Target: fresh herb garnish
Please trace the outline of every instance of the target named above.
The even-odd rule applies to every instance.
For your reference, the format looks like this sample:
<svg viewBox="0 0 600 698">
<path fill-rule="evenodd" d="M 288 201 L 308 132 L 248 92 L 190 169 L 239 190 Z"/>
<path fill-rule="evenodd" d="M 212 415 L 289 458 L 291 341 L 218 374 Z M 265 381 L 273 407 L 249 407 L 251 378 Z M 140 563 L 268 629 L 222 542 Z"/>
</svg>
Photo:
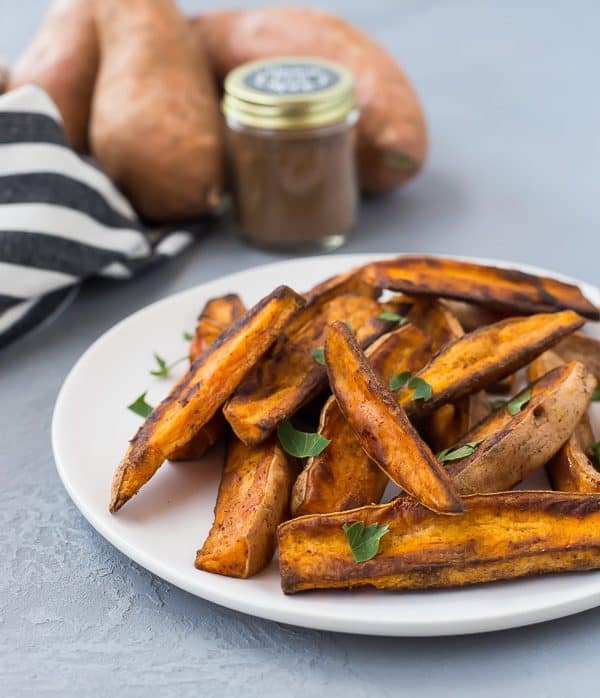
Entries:
<svg viewBox="0 0 600 698">
<path fill-rule="evenodd" d="M 194 336 L 195 335 L 187 331 L 183 331 L 182 336 L 185 341 L 189 341 L 193 340 Z"/>
<path fill-rule="evenodd" d="M 600 383 L 596 388 L 592 396 L 592 401 L 596 402 L 600 402 Z"/>
<path fill-rule="evenodd" d="M 171 369 L 188 358 L 187 356 L 181 357 L 173 362 L 169 363 L 162 357 L 156 353 L 153 354 L 157 365 L 157 368 L 150 370 L 149 373 L 154 376 L 159 377 L 164 377 L 168 376 Z"/>
<path fill-rule="evenodd" d="M 532 396 L 532 391 L 529 389 L 516 397 L 507 404 L 507 408 L 508 412 L 512 417 L 519 413 L 524 406 L 529 402 Z"/>
<path fill-rule="evenodd" d="M 324 350 L 322 347 L 318 347 L 311 350 L 311 354 L 314 360 L 320 365 L 325 365 L 325 361 Z"/>
<path fill-rule="evenodd" d="M 594 466 L 598 470 L 600 470 L 600 441 L 591 444 L 588 448 L 588 452 L 590 456 Z"/>
<path fill-rule="evenodd" d="M 289 454 L 298 458 L 317 456 L 329 445 L 330 441 L 320 434 L 304 432 L 295 429 L 289 420 L 285 419 L 278 425 L 277 432 L 280 443 L 283 449 Z"/>
<path fill-rule="evenodd" d="M 506 403 L 505 400 L 501 399 L 495 399 L 491 401 L 490 406 L 492 410 L 492 411 L 496 411 L 503 407 Z"/>
<path fill-rule="evenodd" d="M 145 400 L 147 393 L 146 391 L 139 396 L 138 396 L 134 402 L 127 406 L 129 410 L 140 416 L 144 418 L 148 417 L 153 410 L 153 407 L 149 404 Z"/>
<path fill-rule="evenodd" d="M 448 448 L 441 451 L 436 455 L 436 457 L 440 463 L 443 463 L 451 461 L 459 460 L 472 455 L 483 440 L 472 442 L 468 442 L 462 446 L 457 448 Z"/>
<path fill-rule="evenodd" d="M 378 317 L 378 319 L 389 322 L 395 322 L 402 326 L 408 322 L 408 318 L 400 314 L 395 313 L 390 311 L 383 311 Z"/>
<path fill-rule="evenodd" d="M 426 401 L 430 399 L 432 395 L 432 386 L 420 377 L 411 375 L 413 374 L 409 371 L 405 371 L 392 377 L 389 382 L 389 388 L 394 392 L 405 386 L 414 390 L 413 395 L 414 400 L 422 399 Z"/>
<path fill-rule="evenodd" d="M 345 534 L 355 562 L 360 563 L 365 562 L 375 557 L 378 551 L 381 538 L 390 530 L 388 524 L 379 525 L 375 523 L 365 527 L 363 521 L 359 521 L 349 525 L 345 523 L 342 527 Z"/>
</svg>

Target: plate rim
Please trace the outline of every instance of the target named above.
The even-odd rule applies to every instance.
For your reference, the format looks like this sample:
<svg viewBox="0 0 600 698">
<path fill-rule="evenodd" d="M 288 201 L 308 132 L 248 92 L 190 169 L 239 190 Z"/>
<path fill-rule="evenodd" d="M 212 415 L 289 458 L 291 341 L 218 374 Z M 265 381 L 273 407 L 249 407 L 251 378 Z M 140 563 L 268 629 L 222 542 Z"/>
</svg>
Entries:
<svg viewBox="0 0 600 698">
<path fill-rule="evenodd" d="M 76 507 L 92 527 L 113 546 L 137 564 L 171 584 L 193 595 L 229 609 L 268 620 L 311 629 L 375 636 L 417 637 L 422 636 L 431 637 L 490 632 L 511 628 L 522 627 L 578 613 L 600 605 L 600 588 L 587 593 L 572 595 L 568 598 L 533 610 L 491 612 L 484 616 L 456 621 L 456 619 L 438 620 L 433 625 L 430 619 L 422 621 L 400 621 L 396 618 L 378 619 L 375 627 L 372 620 L 359 617 L 344 618 L 321 611 L 317 614 L 311 611 L 278 609 L 254 602 L 245 602 L 242 596 L 234 597 L 211 586 L 204 587 L 200 593 L 197 585 L 192 585 L 174 569 L 147 554 L 103 522 L 73 487 L 68 476 L 68 469 L 59 457 L 61 437 L 58 432 L 58 417 L 70 385 L 84 362 L 96 351 L 98 346 L 119 332 L 121 327 L 148 311 L 202 291 L 213 283 L 235 282 L 236 277 L 254 273 L 259 270 L 268 271 L 284 270 L 286 266 L 293 266 L 314 262 L 315 257 L 305 256 L 260 264 L 219 276 L 149 303 L 116 323 L 94 340 L 76 360 L 64 380 L 56 398 L 52 416 L 51 431 L 52 452 L 59 478 Z M 427 256 L 468 261 L 549 276 L 580 286 L 584 292 L 600 296 L 600 289 L 592 284 L 558 272 L 524 263 L 490 258 L 456 255 L 427 254 Z M 379 259 L 419 255 L 412 253 L 350 253 L 322 256 L 317 258 L 347 261 L 349 267 L 367 263 Z M 198 580 L 210 573 L 198 571 Z"/>
</svg>

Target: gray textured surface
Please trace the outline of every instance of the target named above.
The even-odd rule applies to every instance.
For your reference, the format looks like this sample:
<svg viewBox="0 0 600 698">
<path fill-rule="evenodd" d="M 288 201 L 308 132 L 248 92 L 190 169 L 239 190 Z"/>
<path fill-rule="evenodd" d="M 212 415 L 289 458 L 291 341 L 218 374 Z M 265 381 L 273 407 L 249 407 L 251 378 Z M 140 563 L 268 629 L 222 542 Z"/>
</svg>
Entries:
<svg viewBox="0 0 600 698">
<path fill-rule="evenodd" d="M 148 696 L 391 696 L 553 696 L 596 695 L 600 610 L 539 626 L 483 636 L 424 640 L 374 639 L 298 630 L 230 612 L 173 588 L 131 563 L 94 532 L 71 503 L 57 478 L 51 454 L 49 432 L 53 403 L 63 378 L 82 351 L 112 324 L 151 301 L 216 276 L 273 259 L 270 255 L 244 248 L 228 230 L 215 230 L 184 258 L 128 284 L 91 283 L 57 322 L 2 353 L 0 365 L 0 414 L 3 485 L 0 494 L 0 694 L 8 696 Z M 365 203 L 359 231 L 344 251 L 429 251 L 492 256 L 538 264 L 598 282 L 599 226 L 600 99 L 597 88 L 599 5 L 591 1 L 520 2 L 404 0 L 400 2 L 321 2 L 321 6 L 336 8 L 374 34 L 403 62 L 421 93 L 431 124 L 432 150 L 428 167 L 420 178 L 401 192 Z M 31 36 L 46 3 L 40 0 L 0 0 L 0 52 L 11 59 Z M 202 5 L 188 0 L 187 9 Z"/>
</svg>

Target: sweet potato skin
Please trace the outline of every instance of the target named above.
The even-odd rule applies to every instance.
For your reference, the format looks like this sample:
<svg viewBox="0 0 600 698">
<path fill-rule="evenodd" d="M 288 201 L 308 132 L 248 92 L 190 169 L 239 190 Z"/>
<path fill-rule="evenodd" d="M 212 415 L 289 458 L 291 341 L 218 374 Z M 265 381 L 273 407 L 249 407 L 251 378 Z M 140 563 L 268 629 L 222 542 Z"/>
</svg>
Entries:
<svg viewBox="0 0 600 698">
<path fill-rule="evenodd" d="M 588 369 L 592 373 L 600 380 L 600 342 L 599 340 L 584 334 L 577 332 L 563 339 L 556 346 L 554 350 L 564 361 L 572 361 L 574 360 L 582 362 Z"/>
<path fill-rule="evenodd" d="M 311 353 L 312 349 L 323 347 L 326 329 L 329 323 L 339 319 L 350 322 L 360 343 L 366 346 L 385 331 L 389 324 L 377 318 L 383 307 L 370 297 L 352 294 L 341 294 L 315 309 L 310 305 L 293 320 L 285 336 L 257 366 L 239 388 L 224 409 L 225 417 L 238 437 L 247 444 L 259 443 L 270 435 L 282 419 L 289 417 L 316 395 L 326 384 L 326 368 L 317 362 Z"/>
<path fill-rule="evenodd" d="M 561 310 L 572 310 L 589 319 L 600 320 L 600 310 L 586 298 L 578 287 L 546 277 L 536 276 L 519 271 L 487 266 L 457 260 L 429 257 L 405 256 L 373 263 L 365 268 L 365 278 L 376 286 L 407 293 L 430 295 L 482 304 L 503 311 L 526 313 L 546 312 L 552 309 Z"/>
<path fill-rule="evenodd" d="M 172 0 L 92 0 L 102 60 L 94 94 L 90 130 L 92 152 L 104 169 L 123 190 L 139 213 L 150 221 L 162 222 L 195 217 L 215 208 L 219 202 L 224 180 L 224 149 L 222 127 L 215 86 L 204 54 L 193 38 L 187 23 Z"/>
<path fill-rule="evenodd" d="M 99 52 L 91 3 L 87 0 L 53 0 L 38 32 L 11 69 L 7 89 L 11 90 L 26 84 L 34 83 L 43 88 L 55 102 L 61 114 L 67 139 L 76 150 L 83 152 L 88 151 L 88 126 L 92 98 L 99 61 Z"/>
<path fill-rule="evenodd" d="M 569 438 L 587 409 L 596 381 L 580 362 L 572 362 L 551 371 L 530 387 L 532 397 L 517 415 L 511 416 L 505 408 L 499 409 L 462 438 L 457 447 L 469 442 L 483 441 L 469 457 L 450 463 L 448 470 L 461 494 L 494 492 L 510 489 L 552 458 Z"/>
<path fill-rule="evenodd" d="M 197 552 L 195 565 L 199 569 L 218 574 L 242 578 L 247 578 L 257 573 L 269 563 L 273 555 L 277 527 L 287 516 L 290 491 L 296 474 L 296 466 L 273 438 L 258 446 L 246 446 L 234 436 L 229 445 L 215 509 L 215 518 L 210 532 L 202 548 Z"/>
<path fill-rule="evenodd" d="M 516 491 L 464 497 L 465 513 L 458 517 L 442 516 L 430 511 L 409 497 L 401 497 L 385 505 L 365 507 L 338 513 L 301 517 L 282 524 L 278 529 L 279 560 L 283 591 L 288 594 L 311 589 L 351 588 L 369 586 L 384 589 L 416 589 L 452 587 L 546 573 L 589 570 L 600 567 L 600 495 L 543 491 Z M 378 555 L 361 565 L 354 562 L 342 525 L 357 522 L 389 525 L 389 532 L 381 538 Z"/>
<path fill-rule="evenodd" d="M 456 340 L 440 351 L 418 375 L 432 387 L 432 397 L 426 401 L 413 401 L 411 390 L 404 388 L 398 393 L 398 399 L 411 419 L 419 420 L 429 415 L 442 404 L 455 401 L 484 388 L 520 368 L 568 334 L 583 326 L 584 320 L 572 310 L 507 319 L 481 328 Z"/>
<path fill-rule="evenodd" d="M 372 39 L 344 20 L 320 10 L 301 7 L 271 7 L 241 11 L 212 12 L 192 20 L 192 28 L 206 50 L 213 69 L 222 80 L 232 68 L 250 60 L 285 55 L 317 56 L 339 62 L 351 70 L 355 77 L 356 91 L 361 114 L 357 129 L 357 151 L 361 189 L 369 191 L 383 191 L 402 184 L 414 176 L 421 168 L 427 153 L 427 130 L 422 108 L 413 87 L 390 55 Z"/>
<path fill-rule="evenodd" d="M 288 287 L 281 286 L 264 298 L 235 323 L 202 355 L 193 363 L 188 372 L 149 416 L 138 430 L 113 477 L 109 510 L 114 513 L 149 480 L 164 460 L 168 452 L 190 441 L 211 418 L 276 339 L 289 320 L 304 304 L 304 300 Z"/>
<path fill-rule="evenodd" d="M 331 441 L 329 445 L 320 455 L 308 459 L 306 466 L 296 481 L 292 493 L 291 508 L 294 516 L 339 511 L 379 502 L 387 483 L 388 478 L 363 450 L 352 429 L 342 414 L 333 395 L 322 408 L 319 433 Z M 374 371 L 387 383 L 393 375 L 407 370 L 414 373 L 426 363 L 431 354 L 430 343 L 426 335 L 410 323 L 381 337 L 366 350 L 365 354 Z"/>
<path fill-rule="evenodd" d="M 587 451 L 590 445 L 594 443 L 594 438 L 589 419 L 586 414 L 580 421 L 570 438 L 548 463 L 546 469 L 552 485 L 555 490 L 572 492 L 593 493 L 600 493 L 600 473 L 596 468 L 589 457 Z"/>
<path fill-rule="evenodd" d="M 325 345 L 325 358 L 330 384 L 340 409 L 369 457 L 376 463 L 395 484 L 416 497 L 426 506 L 438 512 L 457 513 L 462 512 L 462 503 L 450 479 L 409 421 L 405 413 L 386 386 L 377 376 L 369 364 L 351 332 L 343 323 L 338 321 L 329 326 Z"/>
</svg>

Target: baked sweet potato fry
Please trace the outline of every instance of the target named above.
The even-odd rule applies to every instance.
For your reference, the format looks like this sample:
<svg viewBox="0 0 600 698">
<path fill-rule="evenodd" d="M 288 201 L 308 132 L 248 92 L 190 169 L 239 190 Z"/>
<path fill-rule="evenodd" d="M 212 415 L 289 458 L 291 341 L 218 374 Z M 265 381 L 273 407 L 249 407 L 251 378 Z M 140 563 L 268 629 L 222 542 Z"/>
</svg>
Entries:
<svg viewBox="0 0 600 698">
<path fill-rule="evenodd" d="M 324 365 L 315 358 L 313 351 L 323 347 L 327 325 L 336 320 L 343 320 L 351 325 L 360 344 L 364 346 L 369 344 L 386 330 L 389 324 L 377 318 L 383 308 L 377 301 L 367 296 L 352 294 L 342 294 L 334 297 L 322 305 L 318 298 L 295 318 L 285 336 L 255 368 L 237 390 L 224 409 L 225 417 L 238 437 L 247 444 L 259 443 L 268 437 L 282 419 L 289 417 L 316 395 L 326 384 L 326 373 Z M 313 304 L 320 304 L 317 311 L 313 312 Z"/>
<path fill-rule="evenodd" d="M 114 513 L 149 480 L 165 459 L 166 453 L 190 441 L 213 416 L 276 339 L 290 319 L 304 304 L 304 300 L 288 287 L 281 286 L 264 298 L 235 323 L 205 352 L 194 362 L 187 373 L 160 404 L 152 412 L 142 425 L 133 439 L 113 478 L 109 508 Z"/>
<path fill-rule="evenodd" d="M 393 290 L 467 301 L 491 307 L 503 311 L 522 313 L 544 312 L 553 309 L 571 309 L 592 320 L 600 320 L 600 310 L 586 298 L 578 287 L 546 277 L 537 276 L 518 271 L 482 265 L 456 260 L 422 256 L 405 256 L 370 264 L 365 269 L 365 278 L 376 286 Z"/>
<path fill-rule="evenodd" d="M 397 403 L 388 388 L 375 373 L 360 348 L 352 333 L 343 323 L 338 321 L 328 327 L 325 345 L 325 358 L 330 384 L 340 409 L 353 430 L 366 453 L 395 484 L 416 497 L 426 506 L 438 512 L 457 513 L 462 511 L 462 504 L 450 479 L 409 421 L 404 411 Z"/>
<path fill-rule="evenodd" d="M 581 361 L 600 381 L 600 342 L 599 340 L 584 334 L 576 332 L 560 341 L 556 346 L 554 350 L 564 361 Z"/>
<path fill-rule="evenodd" d="M 304 469 L 297 479 L 292 492 L 291 508 L 293 516 L 339 511 L 379 502 L 388 481 L 387 476 L 367 455 L 339 408 L 336 400 L 332 395 L 322 409 L 318 432 L 330 441 L 328 447 L 317 456 L 309 458 Z M 382 336 L 367 349 L 365 355 L 374 370 L 386 384 L 392 376 L 403 371 L 416 372 L 427 362 L 431 354 L 430 343 L 426 335 L 410 323 Z"/>
<path fill-rule="evenodd" d="M 429 415 L 442 404 L 455 401 L 484 388 L 525 365 L 538 355 L 555 344 L 562 338 L 582 326 L 584 320 L 572 310 L 554 313 L 507 319 L 482 328 L 460 338 L 447 346 L 434 357 L 428 365 L 416 375 L 431 386 L 432 394 L 428 400 L 414 400 L 412 390 L 403 387 L 397 395 L 399 401 L 411 419 L 419 420 Z"/>
<path fill-rule="evenodd" d="M 246 578 L 256 574 L 268 564 L 273 554 L 277 527 L 287 517 L 290 491 L 296 474 L 296 466 L 280 447 L 274 438 L 258 446 L 246 446 L 234 436 L 229 445 L 215 509 L 214 523 L 203 546 L 197 553 L 195 565 L 202 570 L 228 576 Z"/>
<path fill-rule="evenodd" d="M 511 489 L 528 475 L 544 465 L 554 456 L 569 438 L 587 409 L 597 381 L 580 362 L 572 362 L 552 370 L 529 388 L 531 396 L 516 414 L 511 415 L 506 407 L 500 408 L 463 437 L 456 447 L 469 443 L 479 444 L 471 455 L 449 463 L 448 471 L 461 494 L 484 493 Z"/>
<path fill-rule="evenodd" d="M 464 497 L 465 513 L 458 517 L 443 516 L 430 511 L 411 498 L 401 497 L 387 504 L 330 514 L 300 517 L 282 524 L 278 529 L 279 561 L 283 592 L 288 594 L 311 589 L 350 588 L 368 586 L 384 589 L 416 589 L 453 587 L 547 573 L 590 570 L 600 568 L 600 495 L 543 491 L 517 491 Z M 366 562 L 355 563 L 342 525 L 358 522 L 390 526 L 388 533 L 381 538 L 377 555 Z"/>
</svg>

